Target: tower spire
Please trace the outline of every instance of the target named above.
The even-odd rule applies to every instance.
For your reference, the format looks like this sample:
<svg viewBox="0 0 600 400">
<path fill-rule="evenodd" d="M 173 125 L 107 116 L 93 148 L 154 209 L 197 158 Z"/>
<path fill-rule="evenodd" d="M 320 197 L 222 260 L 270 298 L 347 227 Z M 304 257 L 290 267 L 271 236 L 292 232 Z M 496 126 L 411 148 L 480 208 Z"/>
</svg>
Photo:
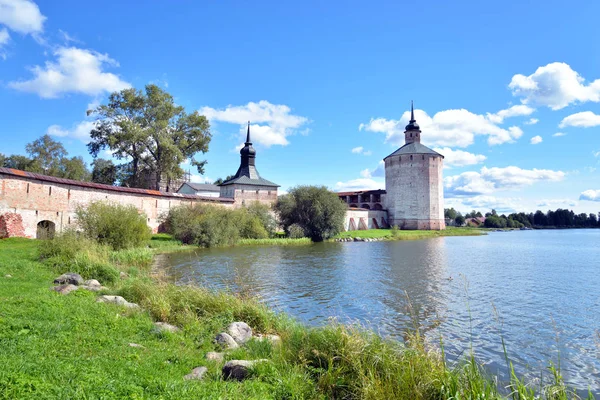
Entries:
<svg viewBox="0 0 600 400">
<path fill-rule="evenodd" d="M 250 121 L 248 121 L 247 132 L 247 136 L 245 145 L 246 144 L 251 144 L 250 137 Z"/>
<path fill-rule="evenodd" d="M 415 118 L 414 117 L 414 113 L 413 100 L 411 100 L 411 118 L 410 122 L 413 123 L 411 122 L 416 122 Z"/>
</svg>

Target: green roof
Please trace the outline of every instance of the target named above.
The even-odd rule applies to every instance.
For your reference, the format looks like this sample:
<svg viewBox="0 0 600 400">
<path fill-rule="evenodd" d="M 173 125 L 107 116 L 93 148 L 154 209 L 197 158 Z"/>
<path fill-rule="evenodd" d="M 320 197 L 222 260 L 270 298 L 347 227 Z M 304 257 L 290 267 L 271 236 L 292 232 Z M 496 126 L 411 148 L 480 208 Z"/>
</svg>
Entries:
<svg viewBox="0 0 600 400">
<path fill-rule="evenodd" d="M 403 146 L 391 154 L 384 158 L 384 160 L 390 157 L 398 155 L 423 154 L 428 154 L 438 156 L 444 158 L 444 156 L 429 148 L 417 142 L 411 142 L 413 143 L 408 143 Z"/>
</svg>

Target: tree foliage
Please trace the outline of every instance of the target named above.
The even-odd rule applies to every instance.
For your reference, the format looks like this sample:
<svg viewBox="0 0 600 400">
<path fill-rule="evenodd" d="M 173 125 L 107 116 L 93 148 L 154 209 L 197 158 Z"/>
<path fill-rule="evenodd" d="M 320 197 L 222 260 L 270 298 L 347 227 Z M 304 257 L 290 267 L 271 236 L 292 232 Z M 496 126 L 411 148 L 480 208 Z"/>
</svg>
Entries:
<svg viewBox="0 0 600 400">
<path fill-rule="evenodd" d="M 114 163 L 110 160 L 108 160 L 101 158 L 96 158 L 92 164 L 92 174 L 91 178 L 92 182 L 110 185 L 114 185 L 116 183 L 118 170 Z"/>
<path fill-rule="evenodd" d="M 341 201 L 336 193 L 329 191 L 325 186 L 299 186 L 291 189 L 289 193 L 280 197 L 275 205 L 275 210 L 284 229 L 289 233 L 289 227 L 294 224 L 299 225 L 303 230 L 305 235 L 315 242 L 330 238 L 338 233 L 342 230 L 347 207 L 345 203 Z"/>
<path fill-rule="evenodd" d="M 165 178 L 168 186 L 170 180 L 180 178 L 184 172 L 179 165 L 189 159 L 192 165 L 196 166 L 199 173 L 203 173 L 205 161 L 198 161 L 194 158 L 197 153 L 207 153 L 211 135 L 208 120 L 196 111 L 188 114 L 183 107 L 175 104 L 172 96 L 154 84 L 148 84 L 143 92 L 132 88 L 113 93 L 109 97 L 108 103 L 89 112 L 97 116 L 97 124 L 91 132 L 91 142 L 87 145 L 90 152 L 95 158 L 102 149 L 110 149 L 115 157 L 122 159 L 131 159 L 132 186 L 140 186 L 140 174 L 144 169 L 154 176 L 155 189 L 159 189 Z"/>
</svg>

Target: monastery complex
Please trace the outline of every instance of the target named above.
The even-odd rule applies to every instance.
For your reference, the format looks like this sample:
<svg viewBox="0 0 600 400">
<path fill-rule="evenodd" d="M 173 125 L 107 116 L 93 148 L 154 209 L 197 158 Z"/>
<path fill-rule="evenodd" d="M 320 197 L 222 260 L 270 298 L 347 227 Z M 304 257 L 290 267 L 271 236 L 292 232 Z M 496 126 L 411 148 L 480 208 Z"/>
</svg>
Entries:
<svg viewBox="0 0 600 400">
<path fill-rule="evenodd" d="M 147 216 L 147 223 L 153 232 L 158 232 L 161 218 L 172 207 L 197 203 L 217 204 L 226 207 L 241 207 L 255 201 L 272 205 L 277 199 L 279 185 L 261 177 L 256 167 L 256 152 L 252 145 L 249 125 L 246 141 L 240 152 L 241 162 L 236 174 L 230 179 L 219 185 L 203 185 L 201 190 L 195 191 L 194 184 L 183 184 L 178 193 L 115 186 L 57 178 L 8 168 L 0 168 L 0 238 L 18 236 L 42 238 L 75 226 L 76 208 L 94 201 L 106 201 L 135 206 L 139 211 Z M 349 204 L 344 229 L 351 230 L 384 228 L 396 225 L 402 229 L 423 229 L 436 230 L 445 229 L 442 180 L 443 156 L 421 144 L 421 132 L 411 108 L 411 119 L 405 130 L 405 145 L 385 158 L 385 174 L 386 190 L 379 190 L 338 193 L 341 199 Z"/>
</svg>

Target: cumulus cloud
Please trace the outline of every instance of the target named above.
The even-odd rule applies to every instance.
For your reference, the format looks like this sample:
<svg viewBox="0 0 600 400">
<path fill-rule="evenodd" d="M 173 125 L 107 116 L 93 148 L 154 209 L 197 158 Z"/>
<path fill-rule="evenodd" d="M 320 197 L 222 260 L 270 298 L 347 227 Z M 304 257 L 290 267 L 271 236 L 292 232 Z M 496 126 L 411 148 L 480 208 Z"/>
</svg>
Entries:
<svg viewBox="0 0 600 400">
<path fill-rule="evenodd" d="M 251 133 L 253 142 L 268 147 L 275 145 L 280 145 L 284 146 L 289 144 L 288 137 L 297 132 L 297 129 L 310 122 L 308 118 L 292 114 L 290 108 L 286 105 L 281 105 L 273 104 L 265 100 L 262 100 L 257 103 L 252 101 L 245 105 L 237 106 L 230 105 L 223 109 L 217 109 L 210 107 L 202 107 L 198 112 L 205 116 L 212 122 L 216 121 L 236 124 L 240 124 L 240 136 L 244 136 L 246 131 L 246 123 L 251 120 Z"/>
<path fill-rule="evenodd" d="M 524 133 L 518 126 L 512 126 L 506 129 L 499 126 L 496 121 L 525 112 L 523 108 L 511 109 L 501 111 L 495 114 L 481 115 L 473 113 L 465 109 L 458 109 L 441 111 L 431 117 L 423 110 L 415 109 L 415 117 L 423 132 L 423 142 L 431 145 L 444 146 L 465 147 L 473 144 L 475 135 L 488 136 L 488 144 L 492 145 L 513 142 Z M 396 145 L 404 145 L 404 130 L 410 118 L 410 111 L 406 111 L 399 120 L 391 120 L 384 118 L 373 118 L 367 123 L 359 124 L 359 130 L 386 133 L 386 142 Z"/>
<path fill-rule="evenodd" d="M 530 139 L 530 143 L 534 145 L 541 143 L 543 140 L 541 136 L 537 135 L 538 136 L 535 136 Z"/>
<path fill-rule="evenodd" d="M 382 177 L 386 176 L 385 175 L 385 165 L 383 160 L 381 160 L 378 164 L 378 166 L 373 170 L 372 170 L 368 168 L 361 171 L 360 174 L 363 178 Z"/>
<path fill-rule="evenodd" d="M 555 137 L 559 137 L 566 136 L 566 134 L 562 132 L 559 132 L 555 133 L 551 136 Z"/>
<path fill-rule="evenodd" d="M 514 105 L 507 109 L 501 110 L 495 114 L 487 113 L 487 119 L 496 124 L 500 124 L 503 123 L 504 119 L 510 117 L 523 116 L 527 116 L 533 113 L 536 110 L 526 105 Z"/>
<path fill-rule="evenodd" d="M 0 24 L 7 26 L 11 30 L 21 34 L 35 34 L 43 32 L 43 25 L 46 17 L 42 15 L 38 7 L 33 1 L 27 0 L 0 0 Z"/>
<path fill-rule="evenodd" d="M 360 146 L 352 149 L 351 152 L 355 154 L 361 154 L 366 156 L 370 156 L 372 153 L 372 151 L 368 150 L 363 150 L 365 149 L 361 146 Z"/>
<path fill-rule="evenodd" d="M 573 114 L 566 117 L 560 122 L 559 127 L 562 128 L 570 126 L 575 127 L 592 127 L 600 125 L 600 115 L 597 115 L 590 111 L 586 111 Z"/>
<path fill-rule="evenodd" d="M 448 147 L 443 148 L 435 148 L 434 150 L 444 156 L 444 166 L 452 167 L 453 166 L 463 166 L 479 164 L 486 160 L 486 156 L 471 153 L 461 150 L 454 150 Z"/>
<path fill-rule="evenodd" d="M 445 200 L 445 206 L 468 212 L 473 209 L 483 211 L 484 213 L 488 210 L 494 209 L 499 213 L 510 213 L 518 210 L 522 212 L 522 205 L 523 203 L 521 198 L 507 198 L 484 195 L 480 195 L 467 198 L 452 198 Z"/>
<path fill-rule="evenodd" d="M 600 151 L 596 151 L 594 152 L 593 153 L 594 157 L 600 157 Z"/>
<path fill-rule="evenodd" d="M 562 180 L 566 174 L 561 171 L 538 169 L 525 170 L 515 166 L 510 166 L 502 168 L 496 167 L 491 168 L 483 167 L 480 172 L 472 171 L 465 172 L 458 175 L 445 177 L 444 182 L 445 193 L 447 197 L 453 197 L 468 196 L 490 194 L 498 190 L 515 189 L 532 185 L 538 182 L 553 182 Z"/>
<path fill-rule="evenodd" d="M 537 207 L 548 207 L 552 208 L 563 207 L 574 207 L 578 205 L 578 202 L 574 200 L 570 199 L 543 199 L 536 204 Z"/>
<path fill-rule="evenodd" d="M 337 182 L 335 185 L 335 189 L 338 191 L 351 191 L 368 190 L 381 189 L 385 187 L 385 183 L 369 178 L 359 178 L 344 182 Z"/>
<path fill-rule="evenodd" d="M 533 125 L 538 123 L 539 121 L 540 120 L 536 118 L 532 118 L 525 122 L 526 125 Z"/>
<path fill-rule="evenodd" d="M 52 125 L 48 128 L 46 132 L 48 135 L 60 137 L 67 137 L 74 138 L 80 140 L 85 143 L 89 142 L 91 130 L 95 128 L 95 121 L 91 121 L 83 121 L 75 125 L 70 129 L 66 129 L 58 125 Z"/>
<path fill-rule="evenodd" d="M 509 87 L 511 89 L 514 96 L 518 96 L 524 104 L 530 104 L 546 106 L 554 110 L 562 109 L 572 103 L 577 102 L 600 102 L 600 78 L 587 84 L 583 78 L 566 63 L 556 62 L 540 67 L 532 74 L 528 76 L 517 74 L 512 77 Z"/>
<path fill-rule="evenodd" d="M 3 28 L 4 29 L 0 29 L 0 58 L 5 59 L 6 59 L 6 55 L 3 49 L 3 45 L 4 47 L 10 40 L 10 36 L 7 29 Z"/>
<path fill-rule="evenodd" d="M 579 200 L 585 200 L 589 201 L 600 202 L 600 190 L 586 190 L 580 194 Z"/>
<path fill-rule="evenodd" d="M 43 66 L 36 66 L 30 69 L 34 76 L 31 80 L 10 82 L 9 86 L 17 90 L 35 93 L 44 98 L 55 98 L 67 93 L 80 93 L 97 96 L 106 92 L 117 91 L 129 87 L 129 83 L 122 80 L 117 75 L 103 71 L 104 66 L 118 66 L 118 63 L 107 55 L 90 50 L 73 47 L 60 47 L 54 53 L 57 61 L 47 63 Z"/>
</svg>

